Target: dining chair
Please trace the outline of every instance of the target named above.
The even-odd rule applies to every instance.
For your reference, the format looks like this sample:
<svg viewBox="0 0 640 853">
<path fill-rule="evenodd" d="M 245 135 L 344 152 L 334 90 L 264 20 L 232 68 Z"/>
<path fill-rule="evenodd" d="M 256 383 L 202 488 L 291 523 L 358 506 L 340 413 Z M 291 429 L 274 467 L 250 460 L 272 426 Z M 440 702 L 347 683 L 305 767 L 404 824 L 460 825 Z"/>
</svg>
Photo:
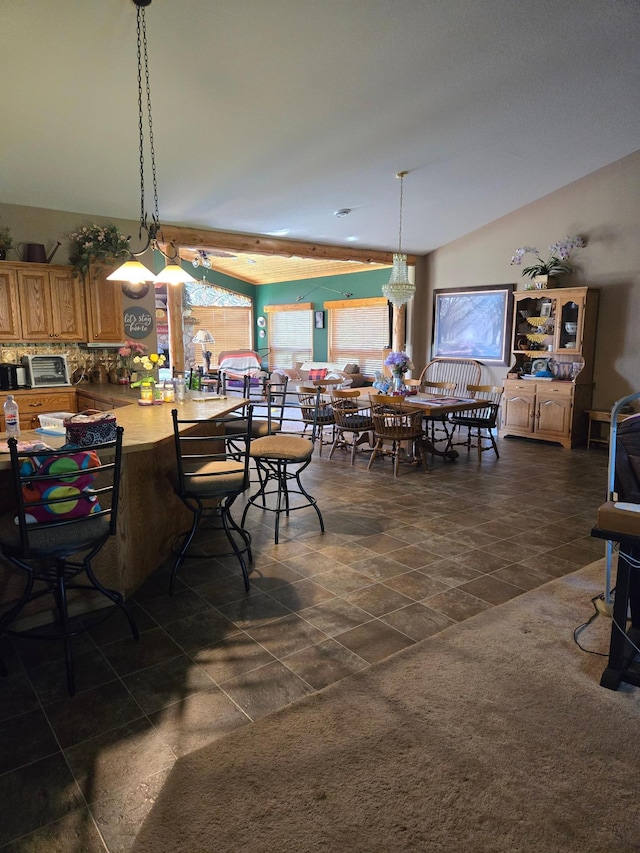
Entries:
<svg viewBox="0 0 640 853">
<path fill-rule="evenodd" d="M 367 467 L 368 471 L 378 454 L 392 456 L 394 478 L 398 476 L 398 467 L 402 457 L 408 461 L 420 460 L 427 469 L 426 456 L 421 446 L 421 441 L 425 435 L 423 427 L 423 412 L 409 405 L 402 397 L 379 394 L 371 397 L 372 417 L 376 442 Z M 407 453 L 406 446 L 411 448 L 411 453 Z M 385 449 L 385 445 L 390 445 L 390 449 Z"/>
<path fill-rule="evenodd" d="M 333 443 L 335 436 L 335 418 L 331 402 L 324 397 L 328 385 L 325 379 L 316 384 L 299 386 L 297 393 L 300 410 L 300 418 L 304 426 L 303 435 L 310 429 L 314 439 L 318 441 L 319 455 L 322 455 L 322 448 L 325 443 Z M 324 429 L 331 430 L 329 441 L 325 442 Z"/>
<path fill-rule="evenodd" d="M 452 446 L 465 445 L 469 452 L 472 446 L 477 448 L 478 454 L 478 461 L 481 461 L 483 451 L 493 449 L 498 459 L 499 453 L 493 431 L 498 429 L 498 417 L 503 390 L 500 386 L 468 384 L 467 389 L 467 395 L 478 400 L 486 400 L 486 406 L 482 408 L 454 414 L 450 418 L 451 430 L 446 450 L 450 450 Z M 467 429 L 466 440 L 455 442 L 454 437 L 456 430 Z"/>
<path fill-rule="evenodd" d="M 16 508 L 0 517 L 0 550 L 7 561 L 25 573 L 26 583 L 21 594 L 0 617 L 0 633 L 44 641 L 55 640 L 63 642 L 68 693 L 74 696 L 76 689 L 72 640 L 119 610 L 124 614 L 134 638 L 138 639 L 138 629 L 120 593 L 104 585 L 94 572 L 92 562 L 110 538 L 116 534 L 119 502 L 123 427 L 117 426 L 115 440 L 81 448 L 68 445 L 56 450 L 44 446 L 24 450 L 14 437 L 8 441 Z M 35 628 L 20 629 L 16 621 L 26 613 L 31 621 L 42 613 L 33 602 L 53 598 L 54 622 Z M 114 604 L 99 614 L 71 616 L 68 592 L 72 592 L 72 609 L 95 610 L 95 593 Z"/>
<path fill-rule="evenodd" d="M 436 441 L 449 441 L 450 434 L 448 413 L 440 415 L 430 415 L 425 417 L 425 421 L 431 442 L 435 444 Z M 426 381 L 422 378 L 421 383 L 421 391 L 426 394 L 435 396 L 450 396 L 454 395 L 457 387 L 455 382 L 447 381 Z"/>
<path fill-rule="evenodd" d="M 251 435 L 253 408 L 249 404 L 244 420 L 244 432 L 226 433 L 230 420 L 238 420 L 228 416 L 203 419 L 180 419 L 177 408 L 172 411 L 176 467 L 173 479 L 174 492 L 193 516 L 190 528 L 177 536 L 172 549 L 175 559 L 170 580 L 170 594 L 174 593 L 177 574 L 184 560 L 188 558 L 216 558 L 234 556 L 238 559 L 243 576 L 245 591 L 249 590 L 248 563 L 252 561 L 251 536 L 233 517 L 231 509 L 235 501 L 249 487 L 249 450 Z M 232 550 L 208 552 L 207 543 L 192 552 L 190 547 L 198 533 L 206 535 L 212 531 L 222 531 Z"/>
<path fill-rule="evenodd" d="M 368 441 L 369 447 L 372 451 L 374 444 L 373 436 L 374 426 L 371 411 L 371 403 L 365 404 L 358 389 L 334 389 L 331 393 L 331 403 L 335 421 L 335 433 L 334 440 L 329 453 L 330 460 L 337 448 L 342 448 L 350 451 L 350 466 L 354 465 L 357 448 Z"/>
<path fill-rule="evenodd" d="M 241 524 L 244 525 L 249 509 L 255 507 L 274 514 L 275 518 L 274 543 L 278 545 L 281 515 L 289 516 L 290 512 L 311 507 L 315 510 L 319 520 L 321 532 L 325 530 L 323 517 L 315 499 L 305 488 L 299 477 L 311 462 L 314 449 L 317 424 L 314 420 L 310 437 L 289 432 L 282 432 L 254 439 L 251 443 L 249 453 L 257 468 L 260 483 L 257 491 L 248 498 L 243 512 Z M 321 388 L 315 389 L 316 403 L 313 410 L 318 411 L 322 393 Z"/>
</svg>

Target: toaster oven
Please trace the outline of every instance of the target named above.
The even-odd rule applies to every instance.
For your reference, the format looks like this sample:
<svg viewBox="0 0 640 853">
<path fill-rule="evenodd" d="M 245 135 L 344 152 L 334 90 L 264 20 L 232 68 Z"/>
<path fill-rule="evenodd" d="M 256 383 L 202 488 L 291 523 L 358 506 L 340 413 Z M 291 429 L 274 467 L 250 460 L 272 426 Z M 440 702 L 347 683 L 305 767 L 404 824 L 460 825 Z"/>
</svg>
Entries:
<svg viewBox="0 0 640 853">
<path fill-rule="evenodd" d="M 23 355 L 22 360 L 27 372 L 27 383 L 34 388 L 70 385 L 69 369 L 66 355 Z"/>
</svg>

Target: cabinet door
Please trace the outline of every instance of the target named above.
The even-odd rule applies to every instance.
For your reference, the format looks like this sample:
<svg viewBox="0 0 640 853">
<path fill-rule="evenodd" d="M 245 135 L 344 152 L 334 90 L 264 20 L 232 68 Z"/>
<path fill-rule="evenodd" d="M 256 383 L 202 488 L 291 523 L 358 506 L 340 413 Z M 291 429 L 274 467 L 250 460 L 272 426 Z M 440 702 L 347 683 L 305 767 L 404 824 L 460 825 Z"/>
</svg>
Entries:
<svg viewBox="0 0 640 853">
<path fill-rule="evenodd" d="M 87 312 L 88 342 L 121 342 L 125 341 L 122 307 L 122 289 L 120 283 L 106 280 L 106 276 L 113 270 L 113 267 L 103 262 L 91 266 L 85 280 L 85 288 Z"/>
<path fill-rule="evenodd" d="M 537 399 L 536 412 L 536 422 L 535 429 L 537 433 L 550 437 L 569 438 L 571 433 L 572 395 L 556 395 L 539 392 Z"/>
<path fill-rule="evenodd" d="M 85 341 L 87 336 L 84 304 L 84 293 L 81 279 L 73 277 L 71 270 L 51 270 L 49 274 L 53 323 L 56 338 L 62 341 Z"/>
<path fill-rule="evenodd" d="M 502 406 L 502 424 L 505 429 L 512 428 L 522 432 L 533 432 L 534 426 L 535 404 L 535 394 L 515 388 L 512 390 L 505 390 Z"/>
<path fill-rule="evenodd" d="M 18 269 L 17 275 L 20 297 L 20 310 L 22 325 L 22 339 L 29 342 L 36 341 L 50 341 L 55 338 L 55 331 L 53 325 L 51 294 L 48 271 L 40 268 L 32 270 Z"/>
<path fill-rule="evenodd" d="M 15 270 L 9 269 L 0 269 L 0 342 L 21 340 L 21 330 L 17 283 Z"/>
</svg>

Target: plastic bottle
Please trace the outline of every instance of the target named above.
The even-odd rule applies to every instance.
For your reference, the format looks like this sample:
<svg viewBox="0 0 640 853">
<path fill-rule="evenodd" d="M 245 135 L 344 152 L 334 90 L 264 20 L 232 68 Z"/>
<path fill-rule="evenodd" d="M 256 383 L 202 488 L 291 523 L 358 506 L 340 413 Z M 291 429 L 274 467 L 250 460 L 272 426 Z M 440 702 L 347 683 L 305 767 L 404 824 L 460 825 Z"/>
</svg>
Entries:
<svg viewBox="0 0 640 853">
<path fill-rule="evenodd" d="M 20 433 L 19 416 L 19 409 L 13 395 L 8 395 L 4 405 L 5 426 L 7 437 L 19 437 Z"/>
</svg>

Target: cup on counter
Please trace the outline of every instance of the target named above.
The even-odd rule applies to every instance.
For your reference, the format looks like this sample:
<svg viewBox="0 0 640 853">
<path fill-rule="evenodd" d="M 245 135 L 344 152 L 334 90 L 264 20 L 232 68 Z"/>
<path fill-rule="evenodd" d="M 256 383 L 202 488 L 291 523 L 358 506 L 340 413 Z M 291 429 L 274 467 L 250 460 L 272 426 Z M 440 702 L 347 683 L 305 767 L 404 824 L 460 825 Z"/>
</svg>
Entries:
<svg viewBox="0 0 640 853">
<path fill-rule="evenodd" d="M 179 377 L 172 380 L 175 388 L 175 399 L 177 403 L 184 403 L 186 396 L 186 383 L 184 377 Z"/>
</svg>

